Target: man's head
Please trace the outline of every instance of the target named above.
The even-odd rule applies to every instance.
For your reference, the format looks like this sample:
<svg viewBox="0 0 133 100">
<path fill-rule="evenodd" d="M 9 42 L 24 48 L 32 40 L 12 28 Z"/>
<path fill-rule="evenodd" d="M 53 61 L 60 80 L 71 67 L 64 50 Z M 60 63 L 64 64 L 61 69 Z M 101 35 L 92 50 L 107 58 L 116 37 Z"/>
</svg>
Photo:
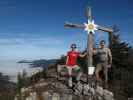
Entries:
<svg viewBox="0 0 133 100">
<path fill-rule="evenodd" d="M 71 44 L 71 49 L 74 50 L 77 48 L 76 44 Z"/>
<path fill-rule="evenodd" d="M 106 43 L 105 40 L 101 40 L 100 43 L 100 47 L 103 48 L 104 48 Z"/>
</svg>

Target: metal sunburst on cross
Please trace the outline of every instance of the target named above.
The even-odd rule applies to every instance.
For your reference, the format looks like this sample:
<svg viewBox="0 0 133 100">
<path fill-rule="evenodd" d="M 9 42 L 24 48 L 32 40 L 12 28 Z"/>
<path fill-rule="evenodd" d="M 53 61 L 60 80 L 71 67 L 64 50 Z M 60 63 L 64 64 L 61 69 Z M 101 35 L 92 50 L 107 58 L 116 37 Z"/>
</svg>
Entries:
<svg viewBox="0 0 133 100">
<path fill-rule="evenodd" d="M 69 22 L 65 23 L 64 27 L 69 28 L 83 28 L 86 32 L 87 30 L 88 35 L 87 46 L 87 50 L 88 58 L 87 56 L 88 60 L 87 59 L 88 63 L 88 73 L 89 71 L 89 67 L 92 67 L 93 65 L 93 61 L 92 57 L 93 55 L 92 51 L 94 40 L 94 34 L 96 30 L 100 30 L 106 32 L 110 33 L 109 34 L 109 35 L 113 33 L 113 30 L 105 27 L 103 27 L 94 23 L 94 20 L 92 18 L 91 7 L 87 7 L 86 15 L 87 17 L 87 23 L 82 24 L 78 24 L 68 23 Z M 88 74 L 89 76 L 89 73 Z"/>
</svg>

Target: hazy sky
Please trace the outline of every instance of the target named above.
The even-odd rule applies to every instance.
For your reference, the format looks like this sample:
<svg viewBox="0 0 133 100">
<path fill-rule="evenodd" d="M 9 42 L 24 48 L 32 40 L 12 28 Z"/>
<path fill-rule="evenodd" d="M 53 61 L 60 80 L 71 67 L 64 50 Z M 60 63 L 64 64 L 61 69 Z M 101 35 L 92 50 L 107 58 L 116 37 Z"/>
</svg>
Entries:
<svg viewBox="0 0 133 100">
<path fill-rule="evenodd" d="M 82 24 L 88 20 L 85 17 L 85 7 L 89 4 L 91 4 L 93 12 L 94 19 L 96 23 L 104 26 L 108 26 L 117 25 L 120 30 L 122 40 L 126 41 L 132 44 L 133 40 L 133 0 L 0 0 L 0 68 L 7 68 L 2 65 L 3 61 L 14 60 L 15 61 L 23 59 L 32 59 L 49 58 L 47 59 L 59 57 L 61 54 L 65 54 L 69 49 L 70 44 L 76 42 L 80 50 L 83 50 L 86 46 L 87 33 L 81 29 L 65 29 L 63 25 L 67 21 L 76 23 L 80 23 Z M 100 32 L 96 32 L 95 37 L 96 37 L 96 41 L 105 38 L 107 41 L 107 34 Z"/>
</svg>

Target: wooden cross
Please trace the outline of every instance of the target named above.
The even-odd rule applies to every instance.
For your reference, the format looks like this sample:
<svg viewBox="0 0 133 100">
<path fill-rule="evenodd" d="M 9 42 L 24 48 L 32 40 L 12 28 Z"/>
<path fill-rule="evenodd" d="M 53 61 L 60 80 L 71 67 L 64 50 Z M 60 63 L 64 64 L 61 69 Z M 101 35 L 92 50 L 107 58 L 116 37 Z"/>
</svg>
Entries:
<svg viewBox="0 0 133 100">
<path fill-rule="evenodd" d="M 94 40 L 93 36 L 93 32 L 92 31 L 88 31 L 88 35 L 87 46 L 87 50 L 88 58 L 87 56 L 88 60 L 87 59 L 88 63 L 88 67 L 92 67 L 93 65 L 93 57 L 92 59 L 93 55 L 92 49 L 93 47 L 93 41 L 94 43 L 93 39 Z M 99 26 L 101 25 L 95 25 L 97 26 L 97 30 L 101 30 L 102 31 L 110 33 L 109 34 L 109 41 L 111 47 L 112 44 L 112 36 L 113 30 L 105 27 Z M 87 25 L 79 24 L 67 23 L 69 22 L 65 23 L 64 27 L 69 28 L 84 28 L 85 30 L 86 26 Z M 89 7 L 88 6 L 87 11 L 86 15 L 87 14 L 88 21 L 92 22 L 92 18 L 91 7 Z"/>
</svg>

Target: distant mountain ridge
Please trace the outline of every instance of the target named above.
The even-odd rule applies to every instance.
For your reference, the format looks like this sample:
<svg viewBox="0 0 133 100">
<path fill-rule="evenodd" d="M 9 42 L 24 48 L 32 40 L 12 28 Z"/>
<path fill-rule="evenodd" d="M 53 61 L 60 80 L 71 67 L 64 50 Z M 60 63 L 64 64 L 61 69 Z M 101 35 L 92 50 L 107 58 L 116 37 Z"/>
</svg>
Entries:
<svg viewBox="0 0 133 100">
<path fill-rule="evenodd" d="M 16 63 L 32 63 L 32 61 L 30 60 L 21 60 Z"/>
<path fill-rule="evenodd" d="M 53 64 L 57 64 L 55 63 L 59 60 L 57 59 L 52 59 L 48 60 L 44 59 L 40 59 L 38 60 L 32 60 L 34 61 L 27 60 L 23 60 L 16 62 L 19 63 L 27 63 L 31 66 L 29 67 L 39 67 L 46 68 L 50 65 Z"/>
</svg>

